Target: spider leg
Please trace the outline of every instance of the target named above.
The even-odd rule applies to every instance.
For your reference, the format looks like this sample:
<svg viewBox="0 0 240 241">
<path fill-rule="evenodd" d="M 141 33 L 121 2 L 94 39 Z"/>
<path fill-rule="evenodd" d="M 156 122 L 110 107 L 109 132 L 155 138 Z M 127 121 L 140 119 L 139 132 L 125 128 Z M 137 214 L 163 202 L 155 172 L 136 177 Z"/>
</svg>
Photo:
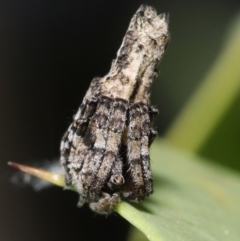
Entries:
<svg viewBox="0 0 240 241">
<path fill-rule="evenodd" d="M 96 193 L 91 192 L 92 187 L 92 183 L 94 180 L 101 165 L 105 151 L 106 141 L 108 132 L 109 116 L 111 112 L 112 102 L 111 98 L 104 96 L 100 96 L 98 104 L 96 108 L 96 111 L 91 118 L 87 130 L 87 134 L 94 137 L 94 142 L 92 142 L 92 146 L 85 155 L 82 169 L 79 173 L 79 181 L 78 183 L 81 187 L 80 195 L 80 199 L 78 204 L 80 207 L 83 203 L 88 202 L 95 198 Z M 94 194 L 90 196 L 90 192 Z"/>
<path fill-rule="evenodd" d="M 122 173 L 122 165 L 121 161 L 118 157 L 119 148 L 121 144 L 122 134 L 124 130 L 125 126 L 127 109 L 128 103 L 124 99 L 116 98 L 113 103 L 113 107 L 109 119 L 108 133 L 107 138 L 105 151 L 103 160 L 94 181 L 91 186 L 91 190 L 93 194 L 96 193 L 100 193 L 101 190 L 106 182 L 110 181 L 109 182 L 116 185 L 120 185 L 125 182 Z"/>
<path fill-rule="evenodd" d="M 123 164 L 121 159 L 120 158 L 116 158 L 114 164 L 114 165 L 111 172 L 111 176 L 110 183 L 114 184 L 115 185 L 119 185 L 117 186 L 124 184 L 125 180 L 122 173 L 123 169 Z"/>
<path fill-rule="evenodd" d="M 150 195 L 153 191 L 153 182 L 151 173 L 150 168 L 149 144 L 149 137 L 151 133 L 151 127 L 150 129 L 151 123 L 150 117 L 148 111 L 148 106 L 144 105 L 143 104 L 142 112 L 142 116 L 141 114 L 142 119 L 141 126 L 141 161 L 143 174 L 145 190 L 145 194 L 146 196 Z"/>
<path fill-rule="evenodd" d="M 146 196 L 150 195 L 153 191 L 153 182 L 151 173 L 150 168 L 150 164 L 149 147 L 157 134 L 157 132 L 151 128 L 151 125 L 159 111 L 156 108 L 152 107 L 149 108 L 146 104 L 139 102 L 130 106 L 129 113 L 128 138 L 127 148 L 128 150 L 128 159 L 131 175 L 130 173 L 131 179 L 134 185 L 134 189 L 130 190 L 126 189 L 123 194 L 124 198 L 133 201 L 138 201 L 142 200 Z"/>
<path fill-rule="evenodd" d="M 124 182 L 124 178 L 122 174 L 122 162 L 118 156 L 120 153 L 119 152 L 121 148 L 122 143 L 121 143 L 123 136 L 126 124 L 128 106 L 128 102 L 125 100 L 120 98 L 116 98 L 114 104 L 114 110 L 111 116 L 109 128 L 110 129 L 109 134 L 107 145 L 107 150 L 112 152 L 115 153 L 115 160 L 111 175 L 110 182 L 115 185 L 122 185 Z"/>
<path fill-rule="evenodd" d="M 83 157 L 88 147 L 87 145 L 83 145 L 83 137 L 85 133 L 89 120 L 93 113 L 96 107 L 97 99 L 94 97 L 82 104 L 74 118 L 74 120 L 64 135 L 61 142 L 61 156 L 60 160 L 65 172 L 65 179 L 66 185 L 74 185 L 74 180 L 77 180 L 77 175 L 81 168 L 83 160 Z"/>
<path fill-rule="evenodd" d="M 115 155 L 110 151 L 106 151 L 104 154 L 103 160 L 97 174 L 96 175 L 91 187 L 91 196 L 93 200 L 96 195 L 96 194 L 100 195 L 101 190 L 104 186 L 109 178 L 109 177 L 111 173 L 112 166 L 114 165 L 115 159 Z"/>
<path fill-rule="evenodd" d="M 142 104 L 140 103 L 135 103 L 137 104 L 132 104 L 129 109 L 129 117 L 128 134 L 127 147 L 128 163 L 130 170 L 131 181 L 133 182 L 134 188 L 132 196 L 133 196 L 131 201 L 137 201 L 144 199 L 145 194 L 144 181 L 144 177 L 142 168 L 141 157 L 141 134 L 142 116 L 141 111 L 142 113 Z"/>
</svg>

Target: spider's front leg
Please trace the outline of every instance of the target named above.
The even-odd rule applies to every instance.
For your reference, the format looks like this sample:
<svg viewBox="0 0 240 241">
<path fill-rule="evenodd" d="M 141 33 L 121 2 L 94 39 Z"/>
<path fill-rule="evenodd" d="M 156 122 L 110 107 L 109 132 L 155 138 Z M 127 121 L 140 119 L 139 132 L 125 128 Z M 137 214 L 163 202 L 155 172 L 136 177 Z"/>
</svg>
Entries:
<svg viewBox="0 0 240 241">
<path fill-rule="evenodd" d="M 133 183 L 133 192 L 131 196 L 132 200 L 138 202 L 139 200 L 143 200 L 145 196 L 144 183 L 144 178 L 142 165 L 141 160 L 141 140 L 142 132 L 141 134 L 142 118 L 142 107 L 143 107 L 141 103 L 135 103 L 137 104 L 132 104 L 129 108 L 129 119 L 128 128 L 127 151 L 127 158 L 129 167 L 130 175 L 130 179 Z"/>
<path fill-rule="evenodd" d="M 158 112 L 156 108 L 152 107 L 149 108 L 148 105 L 138 102 L 139 103 L 132 104 L 129 109 L 128 139 L 127 144 L 128 158 L 128 162 L 130 174 L 130 182 L 132 182 L 134 186 L 130 193 L 126 191 L 123 195 L 127 195 L 124 197 L 129 200 L 138 202 L 138 201 L 142 200 L 153 192 L 153 184 L 152 177 L 150 169 L 150 164 L 149 147 L 151 143 L 157 134 L 157 132 L 150 127 L 154 119 Z"/>
<path fill-rule="evenodd" d="M 121 142 L 124 129 L 125 129 L 126 119 L 127 115 L 128 103 L 126 100 L 120 98 L 112 99 L 112 110 L 109 115 L 106 144 L 105 145 L 105 151 L 104 155 L 103 160 L 99 169 L 92 184 L 91 189 L 92 196 L 97 193 L 98 194 L 101 190 L 105 184 L 106 184 L 114 189 L 114 186 L 119 186 L 124 183 L 124 179 L 122 173 L 122 162 L 120 158 L 121 153 L 119 151 L 122 144 Z"/>
<path fill-rule="evenodd" d="M 99 170 L 101 170 L 102 163 L 106 156 L 106 147 L 108 135 L 109 117 L 111 113 L 113 105 L 111 98 L 104 96 L 99 96 L 96 108 L 91 118 L 90 118 L 88 126 L 82 139 L 85 140 L 85 143 L 90 143 L 88 150 L 85 155 L 83 164 L 82 168 L 79 173 L 77 187 L 79 186 L 80 193 L 79 206 L 80 206 L 86 202 L 90 202 L 95 199 L 98 193 L 92 191 L 95 178 L 98 174 Z M 100 182 L 98 186 L 101 186 Z M 108 171 L 106 168 L 106 172 Z"/>
<path fill-rule="evenodd" d="M 79 204 L 80 205 L 86 202 L 92 203 L 99 199 L 99 197 L 103 191 L 109 194 L 114 193 L 116 189 L 124 183 L 124 179 L 122 173 L 122 164 L 119 155 L 120 155 L 119 151 L 121 144 L 122 135 L 125 127 L 128 103 L 126 100 L 119 98 L 114 98 L 102 95 L 98 97 L 99 100 L 95 112 L 91 118 L 85 135 L 94 136 L 94 142 L 85 157 L 83 166 L 79 174 L 81 190 Z"/>
</svg>

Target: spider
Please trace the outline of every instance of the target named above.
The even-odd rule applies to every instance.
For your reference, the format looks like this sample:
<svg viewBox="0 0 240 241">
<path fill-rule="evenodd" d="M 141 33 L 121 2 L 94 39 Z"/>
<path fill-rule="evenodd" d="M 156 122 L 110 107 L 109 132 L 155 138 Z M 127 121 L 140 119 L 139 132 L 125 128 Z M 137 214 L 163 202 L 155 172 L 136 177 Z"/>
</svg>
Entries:
<svg viewBox="0 0 240 241">
<path fill-rule="evenodd" d="M 156 10 L 150 6 L 142 5 L 133 17 L 120 48 L 108 74 L 102 78 L 97 77 L 93 79 L 80 107 L 67 131 L 62 138 L 61 147 L 61 163 L 65 172 L 66 185 L 73 185 L 78 191 L 80 195 L 78 206 L 82 206 L 85 203 L 89 203 L 90 208 L 94 211 L 101 214 L 108 214 L 114 211 L 116 204 L 122 200 L 133 202 L 138 202 L 153 193 L 153 181 L 150 169 L 149 147 L 158 133 L 151 127 L 158 112 L 156 108 L 150 105 L 150 87 L 153 80 L 159 74 L 155 68 L 164 53 L 169 39 L 168 24 L 168 15 L 164 13 L 157 16 Z"/>
</svg>

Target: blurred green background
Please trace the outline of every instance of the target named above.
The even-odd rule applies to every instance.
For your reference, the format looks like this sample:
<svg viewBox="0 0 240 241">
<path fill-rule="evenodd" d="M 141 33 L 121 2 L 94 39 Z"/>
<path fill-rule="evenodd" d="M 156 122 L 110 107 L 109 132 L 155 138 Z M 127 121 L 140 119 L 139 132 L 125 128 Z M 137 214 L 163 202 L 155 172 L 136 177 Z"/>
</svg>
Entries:
<svg viewBox="0 0 240 241">
<path fill-rule="evenodd" d="M 106 75 L 110 67 L 111 60 L 115 57 L 131 17 L 142 3 L 141 1 L 96 1 L 66 1 L 62 0 L 50 1 L 0 1 L 0 145 L 1 191 L 0 208 L 0 233 L 4 240 L 94 240 L 98 239 L 111 240 L 125 240 L 128 234 L 128 223 L 116 214 L 107 218 L 94 215 L 87 207 L 76 209 L 77 195 L 54 188 L 36 193 L 29 187 L 19 188 L 10 182 L 13 171 L 5 165 L 7 161 L 15 161 L 21 163 L 32 164 L 36 161 L 41 164 L 44 160 L 52 160 L 59 157 L 59 145 L 61 137 L 78 107 L 93 77 Z M 153 6 L 160 12 L 168 11 L 170 15 L 170 25 L 171 41 L 162 62 L 159 67 L 161 74 L 153 85 L 152 103 L 159 108 L 160 114 L 156 123 L 160 136 L 164 136 L 173 121 L 181 111 L 217 59 L 227 38 L 229 26 L 239 12 L 240 2 L 236 0 L 192 1 L 153 1 L 144 2 Z M 200 149 L 200 155 L 207 157 L 225 167 L 240 171 L 240 132 L 239 128 L 240 118 L 239 108 L 240 95 L 216 127 L 206 144 Z"/>
</svg>

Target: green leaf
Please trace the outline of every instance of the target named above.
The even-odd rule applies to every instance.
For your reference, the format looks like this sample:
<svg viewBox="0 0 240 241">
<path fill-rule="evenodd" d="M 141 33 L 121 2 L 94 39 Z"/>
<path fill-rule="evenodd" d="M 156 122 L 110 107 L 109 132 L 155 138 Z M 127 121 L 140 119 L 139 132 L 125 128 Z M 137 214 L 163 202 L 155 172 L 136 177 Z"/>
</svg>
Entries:
<svg viewBox="0 0 240 241">
<path fill-rule="evenodd" d="M 240 234 L 240 177 L 234 173 L 202 161 L 200 158 L 192 154 L 183 152 L 170 146 L 162 141 L 156 141 L 152 149 L 152 168 L 154 175 L 154 184 L 155 190 L 153 195 L 138 205 L 131 205 L 124 202 L 119 204 L 116 211 L 146 235 L 149 240 L 154 241 L 168 241 L 172 240 L 176 241 L 180 240 L 189 241 L 203 241 L 239 240 Z"/>
<path fill-rule="evenodd" d="M 154 178 L 154 194 L 141 203 L 133 205 L 122 201 L 116 208 L 117 212 L 145 234 L 150 241 L 178 241 L 182 240 L 187 241 L 203 241 L 239 240 L 240 234 L 240 176 L 232 172 L 224 170 L 220 167 L 211 165 L 194 155 L 189 153 L 185 153 L 171 146 L 163 141 L 158 140 L 153 144 L 152 151 L 152 167 Z M 63 176 L 62 175 L 14 163 L 9 163 L 10 165 L 30 174 L 34 175 L 60 186 L 64 186 Z"/>
</svg>

